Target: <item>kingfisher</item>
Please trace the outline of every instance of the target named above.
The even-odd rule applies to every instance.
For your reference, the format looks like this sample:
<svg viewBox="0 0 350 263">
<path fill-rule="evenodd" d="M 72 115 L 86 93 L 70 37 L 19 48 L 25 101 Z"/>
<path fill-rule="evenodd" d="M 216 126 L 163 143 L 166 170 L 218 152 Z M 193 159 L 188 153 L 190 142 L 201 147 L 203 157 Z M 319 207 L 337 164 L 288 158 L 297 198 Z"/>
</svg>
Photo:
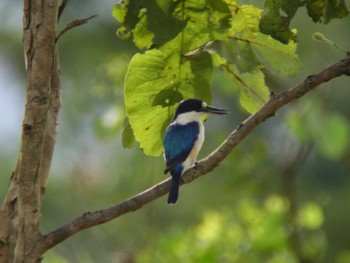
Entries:
<svg viewBox="0 0 350 263">
<path fill-rule="evenodd" d="M 228 114 L 229 111 L 216 107 L 208 105 L 207 103 L 199 99 L 192 98 L 183 100 L 178 104 L 175 114 L 169 126 L 167 127 L 163 143 L 166 163 L 164 174 L 170 173 L 172 177 L 171 185 L 167 202 L 170 204 L 175 204 L 178 198 L 179 188 L 182 174 L 196 162 L 197 156 L 200 150 L 204 140 L 204 126 L 202 120 L 206 114 Z"/>
</svg>

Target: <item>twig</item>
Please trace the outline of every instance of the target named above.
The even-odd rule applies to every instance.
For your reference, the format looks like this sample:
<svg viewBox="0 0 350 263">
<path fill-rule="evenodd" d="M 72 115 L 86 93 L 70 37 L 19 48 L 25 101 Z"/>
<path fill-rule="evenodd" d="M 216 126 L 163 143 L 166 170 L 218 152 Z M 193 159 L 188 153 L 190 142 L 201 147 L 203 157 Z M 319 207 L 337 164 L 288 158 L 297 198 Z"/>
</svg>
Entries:
<svg viewBox="0 0 350 263">
<path fill-rule="evenodd" d="M 234 148 L 260 124 L 269 118 L 275 115 L 278 110 L 292 101 L 297 99 L 321 84 L 342 75 L 346 75 L 350 76 L 350 56 L 329 67 L 317 74 L 307 77 L 302 83 L 279 94 L 272 94 L 268 102 L 265 103 L 259 111 L 252 115 L 239 125 L 219 147 L 206 158 L 198 162 L 195 168 L 191 168 L 184 173 L 181 184 L 188 183 L 206 174 L 219 165 L 221 161 L 225 159 Z M 90 227 L 107 222 L 129 212 L 136 211 L 152 201 L 167 193 L 170 185 L 170 178 L 135 196 L 111 207 L 97 211 L 85 213 L 67 224 L 43 236 L 42 240 L 38 245 L 37 249 L 42 253 L 78 232 Z"/>
<path fill-rule="evenodd" d="M 62 0 L 60 5 L 59 6 L 58 11 L 58 15 L 57 20 L 59 21 L 60 18 L 68 2 L 68 0 Z"/>
<path fill-rule="evenodd" d="M 86 24 L 89 20 L 97 16 L 98 15 L 93 15 L 87 18 L 82 19 L 78 19 L 74 20 L 67 24 L 65 28 L 60 32 L 56 38 L 56 43 L 58 40 L 63 34 L 72 29 L 75 27 Z"/>
</svg>

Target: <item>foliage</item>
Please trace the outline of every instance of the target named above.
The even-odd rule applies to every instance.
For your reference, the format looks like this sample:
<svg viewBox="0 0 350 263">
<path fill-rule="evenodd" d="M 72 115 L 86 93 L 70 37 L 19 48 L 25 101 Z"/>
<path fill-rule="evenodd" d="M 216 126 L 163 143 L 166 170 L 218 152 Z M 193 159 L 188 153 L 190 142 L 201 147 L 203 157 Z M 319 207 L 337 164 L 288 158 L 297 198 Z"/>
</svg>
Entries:
<svg viewBox="0 0 350 263">
<path fill-rule="evenodd" d="M 243 198 L 237 202 L 235 209 L 205 211 L 200 223 L 195 228 L 184 231 L 175 231 L 167 236 L 163 236 L 159 241 L 159 247 L 156 254 L 151 245 L 149 250 L 145 250 L 137 256 L 137 262 L 156 262 L 160 261 L 171 262 L 273 262 L 287 262 L 294 263 L 299 262 L 290 243 L 290 232 L 286 226 L 288 222 L 288 212 L 289 206 L 288 201 L 280 196 L 270 195 L 262 204 L 248 198 Z M 303 248 L 304 258 L 308 258 L 311 262 L 316 259 L 325 248 L 325 239 L 320 228 L 322 224 L 323 215 L 318 205 L 311 203 L 304 206 L 300 211 L 299 220 L 303 230 L 309 229 L 308 241 Z"/>
<path fill-rule="evenodd" d="M 349 13 L 345 0 L 308 0 L 304 1 L 296 0 L 291 1 L 289 0 L 266 0 L 264 8 L 266 11 L 261 20 L 260 25 L 261 32 L 268 34 L 284 43 L 287 43 L 291 40 L 295 41 L 297 36 L 295 31 L 290 28 L 290 23 L 300 8 L 306 7 L 308 14 L 314 22 L 321 22 L 328 23 L 335 18 L 342 18 L 348 15 Z"/>
<path fill-rule="evenodd" d="M 113 16 L 122 24 L 116 33 L 123 38 L 132 38 L 137 48 L 149 50 L 135 55 L 130 63 L 125 80 L 125 103 L 129 122 L 135 137 L 146 155 L 160 155 L 162 151 L 162 136 L 167 125 L 170 121 L 177 102 L 184 98 L 197 97 L 210 102 L 211 98 L 211 77 L 214 66 L 221 69 L 234 79 L 232 88 L 238 89 L 240 93 L 239 100 L 243 109 L 251 113 L 256 111 L 267 100 L 269 93 L 262 70 L 266 69 L 280 73 L 289 74 L 296 73 L 300 66 L 298 59 L 295 53 L 296 44 L 291 42 L 286 46 L 259 31 L 259 24 L 262 10 L 251 5 L 239 5 L 234 1 L 214 1 L 208 0 L 194 1 L 123 1 L 114 6 Z M 131 129 L 123 131 L 125 138 L 130 138 Z M 130 145 L 125 140 L 123 145 Z M 271 55 L 278 52 L 279 56 Z"/>
<path fill-rule="evenodd" d="M 162 135 L 171 118 L 177 102 L 186 97 L 198 97 L 211 102 L 211 77 L 215 69 L 221 71 L 227 76 L 230 83 L 229 88 L 238 96 L 237 100 L 244 111 L 252 113 L 258 110 L 268 99 L 270 92 L 266 84 L 266 75 L 294 75 L 302 68 L 296 53 L 297 45 L 297 30 L 289 26 L 300 8 L 305 5 L 309 15 L 314 22 L 329 23 L 332 19 L 346 17 L 349 11 L 343 1 L 290 1 L 282 0 L 274 1 L 266 0 L 264 10 L 252 5 L 241 4 L 237 1 L 140 1 L 124 1 L 114 6 L 113 15 L 121 25 L 116 34 L 125 39 L 132 39 L 133 43 L 141 50 L 130 62 L 125 80 L 124 95 L 127 114 L 126 127 L 123 131 L 123 144 L 130 147 L 134 137 L 146 155 L 159 155 L 162 151 Z M 161 238 L 156 255 L 152 245 L 148 246 L 137 258 L 139 262 L 152 262 L 160 259 L 170 262 L 261 262 L 262 257 L 266 262 L 298 262 L 301 258 L 315 262 L 320 261 L 326 248 L 326 240 L 321 228 L 324 221 L 322 209 L 318 204 L 310 202 L 301 207 L 294 220 L 304 233 L 308 233 L 302 241 L 297 255 L 291 242 L 291 234 L 284 228 L 290 223 L 287 218 L 292 212 L 288 210 L 288 202 L 281 197 L 271 196 L 266 199 L 264 209 L 259 209 L 259 204 L 243 198 L 235 204 L 235 210 L 205 211 L 201 223 L 193 230 L 174 232 Z M 299 140 L 301 144 L 317 143 L 321 154 L 331 159 L 341 158 L 347 153 L 348 140 L 346 136 L 349 130 L 347 122 L 341 115 L 335 113 L 323 114 L 320 106 L 314 112 L 300 119 L 300 112 L 303 108 L 291 110 L 286 119 L 290 130 Z M 250 213 L 251 218 L 244 218 L 245 212 Z M 320 120 L 325 130 L 318 129 Z M 281 204 L 278 209 L 273 204 Z M 233 245 L 237 250 L 230 249 Z"/>
</svg>

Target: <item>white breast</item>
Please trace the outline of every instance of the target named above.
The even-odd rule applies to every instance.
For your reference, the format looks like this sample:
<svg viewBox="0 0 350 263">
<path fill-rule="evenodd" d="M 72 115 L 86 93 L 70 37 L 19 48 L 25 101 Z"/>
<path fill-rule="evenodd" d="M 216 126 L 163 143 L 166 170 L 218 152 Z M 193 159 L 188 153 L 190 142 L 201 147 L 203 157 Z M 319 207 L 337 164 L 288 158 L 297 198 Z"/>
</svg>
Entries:
<svg viewBox="0 0 350 263">
<path fill-rule="evenodd" d="M 199 127 L 199 133 L 198 137 L 190 154 L 187 158 L 183 164 L 184 170 L 183 168 L 183 172 L 188 169 L 196 162 L 198 154 L 201 148 L 204 141 L 204 126 L 202 122 L 200 121 L 198 121 Z"/>
</svg>

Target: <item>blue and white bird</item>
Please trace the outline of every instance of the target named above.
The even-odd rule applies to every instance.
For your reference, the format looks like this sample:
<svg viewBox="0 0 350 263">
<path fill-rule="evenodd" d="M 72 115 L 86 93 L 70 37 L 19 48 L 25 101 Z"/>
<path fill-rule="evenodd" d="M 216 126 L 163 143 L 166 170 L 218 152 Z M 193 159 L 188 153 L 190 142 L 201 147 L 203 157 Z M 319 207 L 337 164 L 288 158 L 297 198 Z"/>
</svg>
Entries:
<svg viewBox="0 0 350 263">
<path fill-rule="evenodd" d="M 163 143 L 166 162 L 166 167 L 164 173 L 165 174 L 170 171 L 172 177 L 172 181 L 168 198 L 168 204 L 174 204 L 177 202 L 181 177 L 184 171 L 188 169 L 196 162 L 197 156 L 204 140 L 204 126 L 201 119 L 204 115 L 212 113 L 213 114 L 226 114 L 230 111 L 208 105 L 206 102 L 198 99 L 187 99 L 180 102 L 170 125 L 167 127 Z"/>
</svg>

